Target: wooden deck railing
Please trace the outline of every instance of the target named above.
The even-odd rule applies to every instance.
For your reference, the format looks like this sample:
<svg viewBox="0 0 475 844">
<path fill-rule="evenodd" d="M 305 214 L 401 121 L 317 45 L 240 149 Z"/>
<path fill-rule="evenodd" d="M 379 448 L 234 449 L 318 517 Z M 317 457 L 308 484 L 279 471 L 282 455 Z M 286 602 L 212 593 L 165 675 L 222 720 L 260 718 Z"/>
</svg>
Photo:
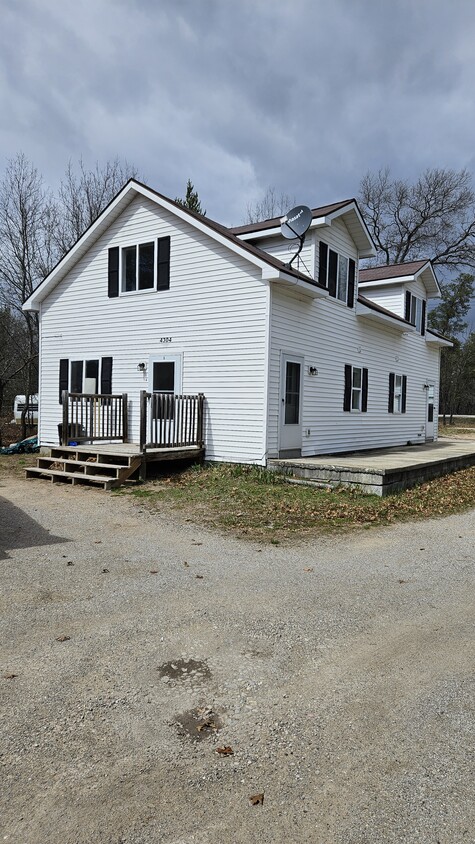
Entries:
<svg viewBox="0 0 475 844">
<path fill-rule="evenodd" d="M 152 448 L 176 448 L 190 446 L 203 447 L 204 395 L 177 395 L 165 393 L 149 393 L 141 390 L 140 441 L 141 451 Z"/>
<path fill-rule="evenodd" d="M 59 432 L 61 445 L 66 445 L 71 441 L 78 442 L 93 442 L 102 440 L 128 442 L 128 411 L 127 394 L 105 395 L 70 393 L 64 390 L 62 394 L 63 417 Z"/>
</svg>

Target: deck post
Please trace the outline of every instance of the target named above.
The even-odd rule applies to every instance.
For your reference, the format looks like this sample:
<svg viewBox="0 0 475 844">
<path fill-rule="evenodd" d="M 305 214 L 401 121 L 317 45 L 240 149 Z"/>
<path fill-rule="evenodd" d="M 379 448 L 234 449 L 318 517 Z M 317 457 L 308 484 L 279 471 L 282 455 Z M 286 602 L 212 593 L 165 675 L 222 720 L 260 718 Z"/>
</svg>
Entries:
<svg viewBox="0 0 475 844">
<path fill-rule="evenodd" d="M 122 396 L 122 442 L 127 444 L 128 440 L 128 400 L 127 393 L 123 393 Z"/>
<path fill-rule="evenodd" d="M 200 448 L 203 448 L 204 442 L 204 394 L 199 392 L 198 397 L 198 402 L 197 439 L 197 443 Z"/>
<path fill-rule="evenodd" d="M 145 390 L 141 390 L 140 393 L 140 451 L 143 452 L 146 443 L 147 423 L 147 394 Z"/>
<path fill-rule="evenodd" d="M 69 438 L 68 433 L 69 421 L 68 417 L 69 411 L 69 392 L 66 390 L 62 390 L 62 423 L 61 442 L 61 446 L 68 445 L 68 440 Z"/>
</svg>

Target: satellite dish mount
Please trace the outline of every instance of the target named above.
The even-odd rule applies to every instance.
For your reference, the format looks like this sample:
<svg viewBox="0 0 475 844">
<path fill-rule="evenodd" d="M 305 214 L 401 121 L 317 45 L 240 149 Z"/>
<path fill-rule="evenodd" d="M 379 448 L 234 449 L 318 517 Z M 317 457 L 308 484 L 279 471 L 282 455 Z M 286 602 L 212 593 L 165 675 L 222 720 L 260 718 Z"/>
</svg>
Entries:
<svg viewBox="0 0 475 844">
<path fill-rule="evenodd" d="M 297 251 L 293 256 L 288 264 L 291 268 L 293 262 L 299 255 L 303 247 L 306 233 L 311 223 L 312 215 L 310 208 L 306 206 L 301 205 L 293 208 L 281 219 L 281 234 L 287 239 L 299 239 L 299 246 Z"/>
</svg>

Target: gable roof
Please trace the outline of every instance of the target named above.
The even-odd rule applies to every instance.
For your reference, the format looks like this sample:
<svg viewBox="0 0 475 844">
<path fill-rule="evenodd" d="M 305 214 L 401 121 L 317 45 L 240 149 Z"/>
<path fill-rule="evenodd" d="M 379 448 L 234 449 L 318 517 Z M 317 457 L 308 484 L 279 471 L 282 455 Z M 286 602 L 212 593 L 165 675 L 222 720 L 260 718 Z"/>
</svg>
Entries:
<svg viewBox="0 0 475 844">
<path fill-rule="evenodd" d="M 331 226 L 332 222 L 339 218 L 343 218 L 351 236 L 355 243 L 362 258 L 374 257 L 376 253 L 373 241 L 358 206 L 356 199 L 352 198 L 328 205 L 322 206 L 312 209 L 312 220 L 309 228 L 314 228 L 326 226 Z M 281 217 L 276 217 L 260 222 L 229 229 L 241 239 L 248 241 L 273 236 L 280 236 Z"/>
<path fill-rule="evenodd" d="M 440 296 L 440 289 L 431 261 L 427 259 L 404 263 L 392 264 L 366 268 L 359 271 L 359 286 L 366 287 L 398 283 L 409 283 L 420 279 L 423 283 L 430 298 Z"/>
<path fill-rule="evenodd" d="M 143 196 L 214 238 L 262 269 L 264 279 L 279 279 L 296 285 L 307 292 L 319 290 L 327 295 L 326 288 L 309 276 L 290 267 L 252 244 L 244 242 L 234 235 L 232 231 L 209 218 L 192 211 L 134 179 L 130 179 L 103 211 L 33 292 L 23 305 L 24 310 L 38 310 L 40 304 L 74 266 L 86 253 L 93 244 L 111 225 L 137 196 Z"/>
<path fill-rule="evenodd" d="M 280 227 L 281 220 L 282 216 L 276 217 L 254 223 L 241 225 L 236 227 L 230 227 L 230 231 L 237 235 L 264 231 L 268 229 Z M 355 200 L 349 199 L 343 201 L 327 205 L 312 209 L 312 218 L 324 216 L 345 207 Z"/>
</svg>

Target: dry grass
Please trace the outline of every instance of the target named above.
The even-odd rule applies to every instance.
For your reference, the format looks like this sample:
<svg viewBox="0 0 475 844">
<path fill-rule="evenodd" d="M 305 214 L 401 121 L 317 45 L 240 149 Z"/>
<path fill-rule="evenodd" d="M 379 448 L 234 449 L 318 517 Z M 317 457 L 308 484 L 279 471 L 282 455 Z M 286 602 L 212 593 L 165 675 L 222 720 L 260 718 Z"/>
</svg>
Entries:
<svg viewBox="0 0 475 844">
<path fill-rule="evenodd" d="M 187 517 L 194 521 L 252 539 L 276 543 L 299 537 L 386 525 L 401 521 L 444 516 L 475 507 L 475 468 L 467 469 L 430 481 L 410 490 L 385 498 L 363 494 L 343 487 L 330 491 L 288 484 L 282 476 L 254 467 L 221 465 L 193 468 L 168 478 L 151 482 L 131 490 L 132 494 L 154 510 L 177 508 Z"/>
</svg>

